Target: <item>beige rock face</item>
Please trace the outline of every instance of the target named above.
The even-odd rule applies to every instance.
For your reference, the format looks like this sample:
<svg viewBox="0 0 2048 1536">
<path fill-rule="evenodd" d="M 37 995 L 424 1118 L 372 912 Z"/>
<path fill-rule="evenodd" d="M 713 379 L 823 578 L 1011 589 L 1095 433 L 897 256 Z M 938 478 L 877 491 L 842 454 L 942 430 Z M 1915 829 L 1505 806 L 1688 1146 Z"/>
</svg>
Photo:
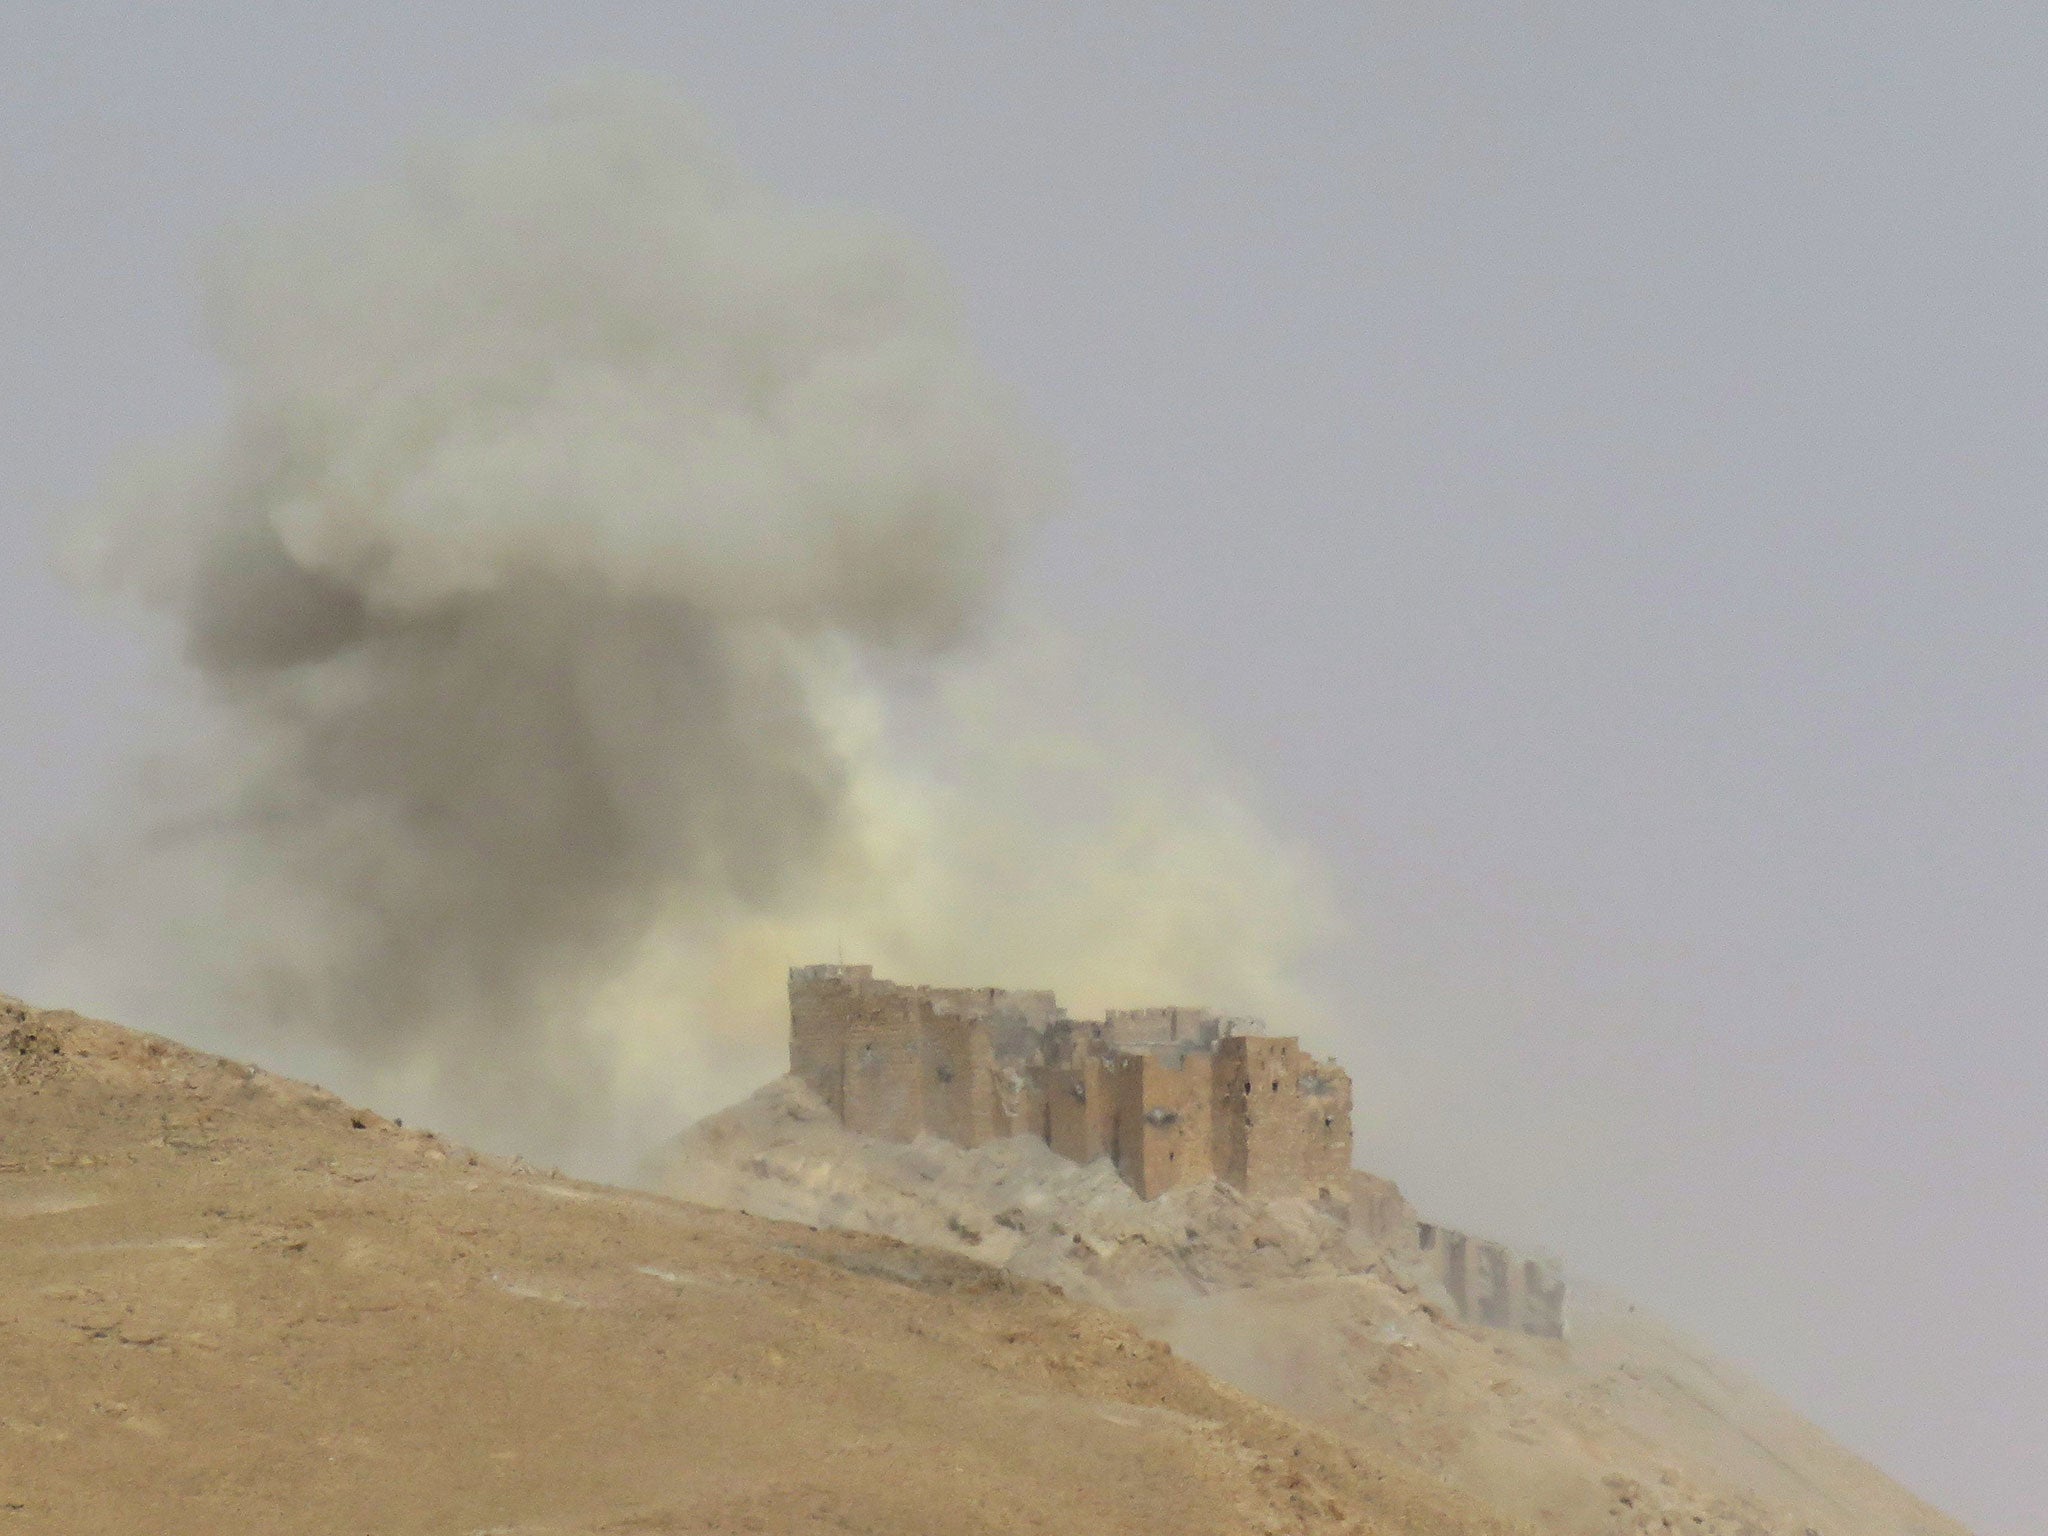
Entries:
<svg viewBox="0 0 2048 1536">
<path fill-rule="evenodd" d="M 1506 1536 L 1507 1528 L 1454 1492 L 1353 1451 L 1207 1377 L 1118 1318 L 990 1266 L 872 1236 L 812 1230 L 549 1177 L 380 1120 L 315 1089 L 109 1026 L 0 1003 L 0 1531 L 10 1536 L 261 1536 L 273 1533 L 571 1536 L 677 1533 L 1339 1532 Z"/>
</svg>

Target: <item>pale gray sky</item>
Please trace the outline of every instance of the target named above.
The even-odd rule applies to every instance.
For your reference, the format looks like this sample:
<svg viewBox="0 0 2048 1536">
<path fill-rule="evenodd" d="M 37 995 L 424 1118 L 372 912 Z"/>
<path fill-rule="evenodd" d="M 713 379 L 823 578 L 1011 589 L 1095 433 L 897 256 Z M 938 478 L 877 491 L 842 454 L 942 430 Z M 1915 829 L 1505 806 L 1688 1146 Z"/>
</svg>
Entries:
<svg viewBox="0 0 2048 1536">
<path fill-rule="evenodd" d="M 128 444 L 207 420 L 220 402 L 194 281 L 202 244 L 225 223 L 372 173 L 422 127 L 492 121 L 579 68 L 625 64 L 676 82 L 758 174 L 796 197 L 874 208 L 937 248 L 964 292 L 975 334 L 1069 464 L 1073 504 L 1033 550 L 1026 598 L 1116 650 L 1218 738 L 1282 824 L 1326 850 L 1356 925 L 1357 1008 L 1336 1047 L 1362 1079 L 1363 1154 L 1446 1219 L 1554 1246 L 1744 1361 L 1847 1441 L 1991 1536 L 2040 1530 L 2048 1433 L 2048 1119 L 2042 1115 L 2048 874 L 2043 375 L 2048 372 L 2048 11 L 2015 4 L 1029 4 L 43 4 L 0 6 L 0 675 L 0 988 L 29 966 L 19 933 L 39 893 L 35 848 L 102 793 L 152 696 L 137 639 L 81 610 L 43 570 L 43 530 Z"/>
</svg>

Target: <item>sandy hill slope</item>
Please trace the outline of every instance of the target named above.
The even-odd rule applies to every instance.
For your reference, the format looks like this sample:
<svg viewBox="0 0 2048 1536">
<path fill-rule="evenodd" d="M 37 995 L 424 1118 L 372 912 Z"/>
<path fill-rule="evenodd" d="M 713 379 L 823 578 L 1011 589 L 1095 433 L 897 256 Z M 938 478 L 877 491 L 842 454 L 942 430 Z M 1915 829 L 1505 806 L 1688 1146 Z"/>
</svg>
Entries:
<svg viewBox="0 0 2048 1536">
<path fill-rule="evenodd" d="M 1353 1451 L 1209 1378 L 1109 1314 L 985 1265 L 871 1236 L 819 1232 L 568 1180 L 487 1159 L 357 1111 L 319 1090 L 106 1025 L 0 1001 L 0 1536 L 308 1533 L 563 1536 L 585 1533 L 1405 1532 L 1417 1536 L 1506 1536 L 1506 1528 L 1439 1484 Z"/>
<path fill-rule="evenodd" d="M 1839 1446 L 1763 1389 L 1622 1301 L 1577 1286 L 1565 1341 L 1464 1325 L 1420 1265 L 1304 1201 L 1252 1201 L 1211 1183 L 1142 1202 L 1106 1163 L 1080 1167 L 1020 1137 L 967 1152 L 933 1138 L 895 1145 L 852 1134 L 799 1082 L 787 1078 L 685 1132 L 647 1171 L 651 1184 L 695 1200 L 821 1226 L 883 1233 L 977 1257 L 1116 1309 L 1216 1376 L 1328 1429 L 1372 1456 L 1439 1476 L 1503 1513 L 1556 1536 L 1808 1536 L 1968 1536 L 1967 1532 Z"/>
</svg>

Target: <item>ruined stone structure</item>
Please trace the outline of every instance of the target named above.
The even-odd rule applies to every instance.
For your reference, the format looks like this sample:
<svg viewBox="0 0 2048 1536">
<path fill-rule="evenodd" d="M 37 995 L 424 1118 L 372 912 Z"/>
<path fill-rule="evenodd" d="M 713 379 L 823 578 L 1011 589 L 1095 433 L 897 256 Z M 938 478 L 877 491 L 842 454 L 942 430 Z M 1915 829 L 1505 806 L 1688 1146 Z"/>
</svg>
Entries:
<svg viewBox="0 0 2048 1536">
<path fill-rule="evenodd" d="M 1566 1283 L 1560 1267 L 1554 1259 L 1525 1257 L 1499 1243 L 1423 1222 L 1417 1227 L 1418 1245 L 1426 1263 L 1431 1264 L 1464 1321 L 1551 1338 L 1563 1338 L 1565 1329 Z"/>
<path fill-rule="evenodd" d="M 927 1131 L 969 1148 L 1009 1134 L 1044 1134 L 1044 1083 L 1036 1069 L 1045 1032 L 1059 1014 L 1050 992 L 903 987 L 873 979 L 870 967 L 822 965 L 791 971 L 791 1065 L 851 1128 L 885 1139 L 907 1141 Z"/>
<path fill-rule="evenodd" d="M 1372 1247 L 1406 1256 L 1420 1251 L 1418 1241 L 1420 1224 L 1415 1209 L 1393 1181 L 1361 1170 L 1351 1172 L 1351 1196 L 1348 1215 L 1350 1228 Z"/>
<path fill-rule="evenodd" d="M 868 966 L 813 965 L 790 972 L 791 1067 L 854 1131 L 901 1142 L 926 1132 L 970 1148 L 1007 1135 L 1032 1134 L 1075 1162 L 1111 1156 L 1124 1180 L 1146 1199 L 1213 1176 L 1256 1196 L 1302 1196 L 1342 1206 L 1350 1197 L 1351 1088 L 1343 1069 L 1305 1053 L 1294 1039 L 1258 1034 L 1256 1022 L 1179 1006 L 1112 1011 L 1099 1021 L 1069 1020 L 1049 992 L 907 986 L 876 979 Z"/>
<path fill-rule="evenodd" d="M 1071 1020 L 1049 992 L 902 985 L 875 978 L 867 965 L 804 966 L 790 971 L 791 1068 L 853 1131 L 895 1142 L 932 1134 L 968 1149 L 1017 1134 L 1035 1136 L 1075 1163 L 1109 1157 L 1126 1183 L 1145 1199 L 1214 1177 L 1253 1197 L 1298 1197 L 1324 1202 L 1369 1247 L 1440 1284 L 1461 1321 L 1551 1338 L 1565 1334 L 1566 1284 L 1558 1263 L 1421 1220 L 1393 1182 L 1353 1168 L 1352 1091 L 1345 1071 L 1304 1051 L 1295 1039 L 1265 1035 L 1256 1020 L 1223 1017 L 1195 1007 L 1112 1010 L 1099 1020 Z"/>
<path fill-rule="evenodd" d="M 1460 1321 L 1555 1339 L 1565 1337 L 1568 1282 L 1556 1258 L 1526 1256 L 1496 1242 L 1422 1220 L 1393 1182 L 1364 1171 L 1352 1171 L 1348 1219 L 1352 1231 L 1374 1247 L 1392 1255 L 1403 1267 L 1422 1272 L 1441 1284 Z"/>
</svg>

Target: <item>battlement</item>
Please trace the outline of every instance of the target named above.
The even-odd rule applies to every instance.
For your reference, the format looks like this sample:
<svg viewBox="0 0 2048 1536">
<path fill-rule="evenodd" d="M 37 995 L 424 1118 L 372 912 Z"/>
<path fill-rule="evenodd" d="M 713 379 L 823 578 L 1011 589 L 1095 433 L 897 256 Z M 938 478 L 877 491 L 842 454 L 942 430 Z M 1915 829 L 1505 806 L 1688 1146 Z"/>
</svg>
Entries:
<svg viewBox="0 0 2048 1536">
<path fill-rule="evenodd" d="M 1263 1035 L 1256 1020 L 1221 1017 L 1201 1008 L 1170 1006 L 1110 1011 L 1101 1021 L 1070 1020 L 1050 992 L 903 985 L 875 978 L 869 966 L 808 965 L 790 970 L 791 1067 L 852 1130 L 895 1142 L 930 1133 L 970 1148 L 1007 1135 L 1032 1134 L 1075 1162 L 1111 1157 L 1123 1179 L 1145 1199 L 1214 1176 L 1252 1194 L 1306 1196 L 1342 1206 L 1348 1199 L 1352 1135 L 1350 1078 L 1333 1062 L 1315 1060 L 1291 1038 Z"/>
</svg>

